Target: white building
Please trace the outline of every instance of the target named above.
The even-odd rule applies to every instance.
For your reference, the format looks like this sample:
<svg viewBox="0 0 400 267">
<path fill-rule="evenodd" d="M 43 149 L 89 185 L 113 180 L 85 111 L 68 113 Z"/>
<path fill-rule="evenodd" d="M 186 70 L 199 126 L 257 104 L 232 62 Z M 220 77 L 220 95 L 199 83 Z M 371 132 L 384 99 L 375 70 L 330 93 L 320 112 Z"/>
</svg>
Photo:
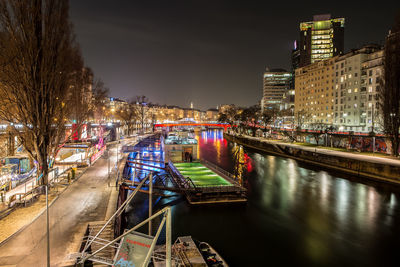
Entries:
<svg viewBox="0 0 400 267">
<path fill-rule="evenodd" d="M 370 45 L 358 50 L 354 50 L 338 58 L 335 63 L 335 91 L 334 114 L 334 120 L 333 124 L 337 126 L 339 130 L 362 132 L 369 132 L 375 119 L 372 118 L 372 111 L 375 107 L 375 112 L 377 112 L 377 106 L 376 87 L 379 86 L 379 75 L 381 74 L 382 62 L 382 51 L 380 47 L 375 45 Z"/>
</svg>

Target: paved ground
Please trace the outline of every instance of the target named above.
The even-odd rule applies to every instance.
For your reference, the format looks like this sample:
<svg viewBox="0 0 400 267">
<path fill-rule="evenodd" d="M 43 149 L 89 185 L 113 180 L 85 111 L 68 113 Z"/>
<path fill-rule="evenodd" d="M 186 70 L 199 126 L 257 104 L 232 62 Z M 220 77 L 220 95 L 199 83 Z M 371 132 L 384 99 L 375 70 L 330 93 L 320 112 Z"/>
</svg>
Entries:
<svg viewBox="0 0 400 267">
<path fill-rule="evenodd" d="M 71 247 L 71 244 L 77 244 L 76 239 L 82 238 L 81 234 L 89 221 L 100 221 L 104 220 L 107 210 L 108 201 L 110 197 L 111 190 L 115 190 L 115 187 L 110 187 L 108 181 L 108 168 L 107 159 L 103 156 L 81 176 L 79 180 L 75 182 L 66 189 L 53 204 L 50 208 L 50 233 L 51 255 L 51 266 L 58 266 L 64 261 L 66 256 L 70 253 L 76 252 L 77 247 Z M 46 266 L 46 213 L 43 213 L 39 218 L 0 247 L 0 266 L 24 266 L 37 267 Z M 110 154 L 111 163 L 115 163 L 116 159 L 116 149 L 113 147 Z M 112 181 L 110 185 L 116 185 Z"/>
<path fill-rule="evenodd" d="M 246 138 L 259 140 L 260 141 L 269 143 L 274 144 L 279 144 L 292 147 L 297 147 L 307 151 L 317 152 L 330 155 L 335 155 L 351 159 L 355 159 L 369 162 L 374 163 L 378 163 L 396 166 L 400 166 L 400 160 L 396 159 L 387 158 L 376 156 L 372 156 L 353 153 L 348 152 L 344 152 L 326 149 L 306 146 L 302 146 L 300 145 L 282 142 L 273 141 L 269 141 L 268 139 L 256 137 L 245 136 Z"/>
</svg>

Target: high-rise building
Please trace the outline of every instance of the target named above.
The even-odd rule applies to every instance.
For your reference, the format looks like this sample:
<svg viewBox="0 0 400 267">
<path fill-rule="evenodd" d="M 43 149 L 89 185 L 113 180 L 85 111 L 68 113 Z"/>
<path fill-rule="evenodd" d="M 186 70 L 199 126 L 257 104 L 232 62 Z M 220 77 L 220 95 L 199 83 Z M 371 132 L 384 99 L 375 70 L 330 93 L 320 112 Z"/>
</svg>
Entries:
<svg viewBox="0 0 400 267">
<path fill-rule="evenodd" d="M 261 103 L 262 110 L 275 108 L 279 109 L 282 102 L 282 99 L 285 92 L 289 91 L 291 82 L 292 76 L 291 72 L 289 72 L 283 69 L 272 69 L 270 70 L 267 68 L 263 76 L 263 97 Z"/>
<path fill-rule="evenodd" d="M 293 42 L 293 47 L 291 55 L 291 69 L 293 73 L 294 73 L 296 69 L 300 66 L 300 50 L 298 45 L 298 41 L 297 40 Z"/>
<path fill-rule="evenodd" d="M 295 86 L 295 71 L 300 65 L 300 52 L 298 44 L 298 43 L 297 39 L 294 43 L 291 55 L 291 65 L 292 79 L 291 83 L 290 88 L 294 90 Z"/>
<path fill-rule="evenodd" d="M 326 14 L 324 15 L 317 15 L 313 17 L 313 21 L 300 23 L 300 67 L 301 67 L 342 54 L 344 50 L 344 26 L 345 18 L 338 18 L 332 19 L 330 14 Z"/>
</svg>

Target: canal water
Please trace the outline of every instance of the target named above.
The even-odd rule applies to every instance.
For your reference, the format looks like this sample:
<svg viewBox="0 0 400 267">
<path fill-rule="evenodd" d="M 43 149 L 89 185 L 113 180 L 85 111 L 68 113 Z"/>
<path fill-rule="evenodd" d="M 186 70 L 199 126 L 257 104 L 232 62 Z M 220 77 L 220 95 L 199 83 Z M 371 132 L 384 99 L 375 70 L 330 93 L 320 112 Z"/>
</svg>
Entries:
<svg viewBox="0 0 400 267">
<path fill-rule="evenodd" d="M 197 137 L 199 144 L 199 156 L 231 172 L 242 172 L 242 181 L 248 190 L 248 203 L 244 205 L 225 205 L 192 207 L 182 200 L 176 199 L 162 200 L 158 205 L 172 204 L 173 239 L 179 236 L 189 235 L 198 240 L 207 242 L 213 246 L 231 266 L 400 266 L 400 188 L 392 186 L 365 181 L 359 178 L 345 176 L 331 171 L 314 168 L 289 159 L 270 155 L 241 147 L 224 139 L 222 131 L 216 130 L 202 131 Z"/>
</svg>

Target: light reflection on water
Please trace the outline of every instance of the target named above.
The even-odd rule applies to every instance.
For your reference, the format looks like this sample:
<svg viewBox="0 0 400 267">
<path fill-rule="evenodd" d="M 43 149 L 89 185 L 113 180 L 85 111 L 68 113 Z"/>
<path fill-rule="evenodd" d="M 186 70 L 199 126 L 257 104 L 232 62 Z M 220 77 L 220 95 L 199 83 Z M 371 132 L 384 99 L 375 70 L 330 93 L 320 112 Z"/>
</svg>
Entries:
<svg viewBox="0 0 400 267">
<path fill-rule="evenodd" d="M 400 225 L 399 188 L 369 182 L 361 183 L 359 178 L 351 177 L 344 179 L 341 174 L 315 169 L 290 159 L 282 158 L 246 149 L 244 154 L 250 158 L 246 163 L 248 171 L 244 173 L 244 182 L 248 188 L 249 200 L 245 207 L 232 206 L 202 207 L 190 207 L 184 201 L 173 208 L 174 236 L 191 235 L 200 240 L 207 241 L 221 253 L 231 266 L 280 266 L 288 264 L 292 266 L 380 266 L 383 261 L 385 266 L 398 266 L 397 252 L 400 248 Z M 233 172 L 234 168 L 233 152 L 236 144 L 228 143 L 223 138 L 222 131 L 203 131 L 199 136 L 199 149 L 200 157 L 217 164 L 226 170 Z"/>
</svg>

